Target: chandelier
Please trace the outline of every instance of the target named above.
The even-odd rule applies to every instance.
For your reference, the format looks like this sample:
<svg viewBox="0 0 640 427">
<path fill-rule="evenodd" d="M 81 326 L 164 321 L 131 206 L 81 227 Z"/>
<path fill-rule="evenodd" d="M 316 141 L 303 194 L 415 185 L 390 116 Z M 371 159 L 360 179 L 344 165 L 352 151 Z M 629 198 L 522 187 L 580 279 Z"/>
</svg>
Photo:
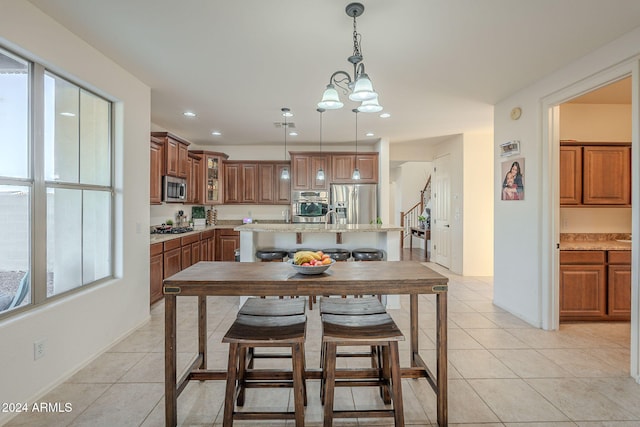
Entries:
<svg viewBox="0 0 640 427">
<path fill-rule="evenodd" d="M 345 10 L 347 15 L 353 18 L 353 55 L 346 59 L 353 65 L 353 77 L 347 72 L 339 70 L 332 74 L 324 92 L 321 101 L 316 105 L 320 108 L 325 109 L 341 109 L 344 105 L 340 100 L 336 87 L 339 87 L 345 94 L 349 93 L 349 99 L 361 103 L 357 110 L 360 112 L 379 112 L 384 108 L 378 104 L 378 95 L 373 89 L 371 81 L 365 71 L 360 43 L 361 36 L 357 31 L 356 22 L 356 18 L 364 13 L 364 5 L 360 3 L 349 3 Z"/>
</svg>

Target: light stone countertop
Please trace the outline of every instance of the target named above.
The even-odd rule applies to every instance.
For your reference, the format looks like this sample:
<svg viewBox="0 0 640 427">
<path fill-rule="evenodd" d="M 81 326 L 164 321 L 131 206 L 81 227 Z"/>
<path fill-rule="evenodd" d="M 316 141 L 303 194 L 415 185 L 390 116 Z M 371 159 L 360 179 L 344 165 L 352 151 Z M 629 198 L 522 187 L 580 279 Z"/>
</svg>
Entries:
<svg viewBox="0 0 640 427">
<path fill-rule="evenodd" d="M 234 230 L 244 232 L 290 233 L 352 233 L 401 231 L 402 227 L 394 225 L 376 224 L 351 224 L 347 225 L 337 224 L 330 224 L 326 227 L 325 224 L 306 224 L 302 223 L 282 224 L 277 224 L 259 223 L 257 224 L 246 224 L 234 227 Z"/>
<path fill-rule="evenodd" d="M 631 250 L 631 235 L 624 233 L 561 233 L 560 238 L 560 250 Z"/>
<path fill-rule="evenodd" d="M 150 244 L 161 243 L 171 240 L 189 236 L 203 232 L 211 230 L 220 229 L 234 229 L 238 224 L 219 224 L 211 226 L 206 226 L 203 228 L 195 229 L 190 232 L 181 233 L 177 234 L 150 234 Z"/>
</svg>

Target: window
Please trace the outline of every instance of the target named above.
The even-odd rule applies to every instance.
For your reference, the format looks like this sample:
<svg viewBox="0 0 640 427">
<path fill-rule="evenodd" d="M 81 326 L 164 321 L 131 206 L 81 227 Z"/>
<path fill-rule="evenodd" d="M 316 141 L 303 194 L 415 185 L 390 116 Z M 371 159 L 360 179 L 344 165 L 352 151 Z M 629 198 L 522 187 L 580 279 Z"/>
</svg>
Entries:
<svg viewBox="0 0 640 427">
<path fill-rule="evenodd" d="M 112 104 L 107 100 L 45 69 L 41 65 L 29 62 L 0 48 L 0 124 L 4 137 L 0 144 L 3 154 L 0 158 L 0 217 L 6 229 L 0 242 L 0 316 L 18 307 L 41 304 L 49 298 L 112 276 L 113 272 L 112 251 L 113 212 L 112 161 Z"/>
</svg>

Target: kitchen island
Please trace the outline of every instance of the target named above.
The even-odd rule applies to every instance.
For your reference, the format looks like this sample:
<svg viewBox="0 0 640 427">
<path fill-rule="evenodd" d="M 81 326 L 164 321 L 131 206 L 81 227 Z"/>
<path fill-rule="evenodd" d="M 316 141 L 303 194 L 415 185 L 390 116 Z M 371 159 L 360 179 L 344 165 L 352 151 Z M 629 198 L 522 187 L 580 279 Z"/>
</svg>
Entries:
<svg viewBox="0 0 640 427">
<path fill-rule="evenodd" d="M 403 228 L 393 225 L 371 224 L 352 224 L 348 225 L 338 224 L 292 224 L 247 224 L 236 227 L 233 229 L 240 232 L 240 262 L 256 262 L 255 251 L 260 248 L 275 247 L 290 250 L 298 248 L 312 248 L 318 250 L 326 248 L 341 248 L 351 250 L 364 247 L 380 249 L 384 252 L 384 259 L 388 261 L 396 261 L 400 259 L 400 234 Z"/>
<path fill-rule="evenodd" d="M 235 230 L 240 232 L 240 262 L 256 262 L 255 252 L 261 248 L 280 248 L 288 250 L 299 248 L 308 248 L 319 250 L 330 248 L 340 248 L 350 250 L 361 248 L 375 248 L 383 251 L 385 261 L 400 261 L 400 240 L 402 228 L 394 225 L 372 224 L 352 224 L 348 225 L 338 224 L 247 224 L 235 227 Z M 387 307 L 392 308 L 399 308 L 399 296 L 390 294 L 386 299 Z"/>
</svg>

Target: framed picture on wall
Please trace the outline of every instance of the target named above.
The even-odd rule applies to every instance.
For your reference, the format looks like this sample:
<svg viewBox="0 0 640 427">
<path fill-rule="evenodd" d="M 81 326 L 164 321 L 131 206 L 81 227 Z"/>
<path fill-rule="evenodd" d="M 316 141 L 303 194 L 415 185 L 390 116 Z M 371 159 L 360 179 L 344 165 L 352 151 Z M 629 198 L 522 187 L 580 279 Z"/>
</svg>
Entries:
<svg viewBox="0 0 640 427">
<path fill-rule="evenodd" d="M 520 152 L 520 141 L 518 140 L 513 140 L 500 145 L 500 156 L 502 157 L 506 157 L 519 154 Z"/>
<path fill-rule="evenodd" d="M 502 161 L 501 168 L 503 178 L 501 184 L 501 200 L 524 200 L 524 173 L 525 161 L 523 157 Z"/>
</svg>

